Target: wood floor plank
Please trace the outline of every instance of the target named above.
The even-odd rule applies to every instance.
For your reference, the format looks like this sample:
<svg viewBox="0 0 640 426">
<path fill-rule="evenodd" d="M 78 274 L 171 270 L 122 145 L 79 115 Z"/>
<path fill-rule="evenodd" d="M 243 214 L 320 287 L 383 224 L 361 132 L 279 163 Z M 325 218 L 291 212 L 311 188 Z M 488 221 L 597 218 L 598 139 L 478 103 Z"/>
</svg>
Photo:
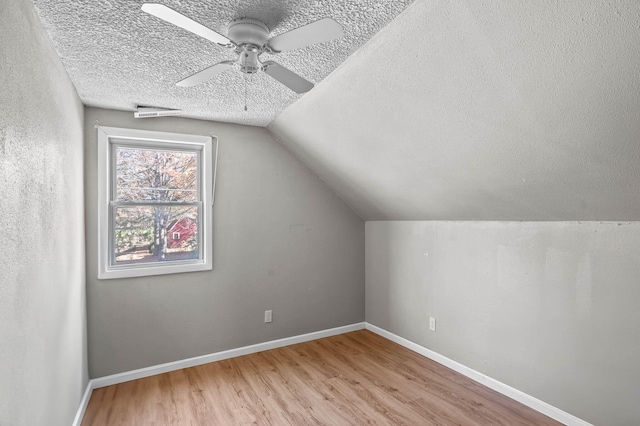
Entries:
<svg viewBox="0 0 640 426">
<path fill-rule="evenodd" d="M 436 375 L 443 377 L 468 389 L 488 400 L 501 405 L 515 414 L 520 417 L 524 417 L 527 422 L 535 424 L 539 419 L 539 413 L 534 410 L 519 403 L 475 381 L 414 352 L 382 337 L 373 333 L 369 333 L 363 337 L 363 342 L 367 342 L 379 345 L 377 351 L 371 353 L 371 356 L 377 359 L 384 356 L 392 357 L 400 362 L 395 364 L 395 368 L 400 372 L 408 372 L 412 374 L 418 371 L 422 372 L 426 370 Z M 414 366 L 410 369 L 408 366 Z M 436 376 L 431 376 L 432 379 Z"/>
<path fill-rule="evenodd" d="M 400 425 L 506 425 L 510 426 L 555 425 L 559 423 L 468 378 L 369 331 L 361 330 L 354 332 L 167 373 L 94 390 L 82 422 L 82 426 L 123 425 Z"/>
</svg>

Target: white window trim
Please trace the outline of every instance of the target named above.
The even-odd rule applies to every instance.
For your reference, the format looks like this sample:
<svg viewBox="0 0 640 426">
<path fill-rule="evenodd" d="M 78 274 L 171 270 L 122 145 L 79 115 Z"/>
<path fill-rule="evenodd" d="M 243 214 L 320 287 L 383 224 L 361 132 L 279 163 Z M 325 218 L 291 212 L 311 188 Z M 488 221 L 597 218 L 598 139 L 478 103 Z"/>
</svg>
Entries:
<svg viewBox="0 0 640 426">
<path fill-rule="evenodd" d="M 213 179 L 214 174 L 213 167 L 212 137 L 132 129 L 98 126 L 98 133 L 98 279 L 111 279 L 146 276 L 170 274 L 197 271 L 212 270 L 212 237 L 213 233 L 212 208 L 214 184 Z M 199 259 L 158 264 L 134 264 L 111 266 L 110 261 L 110 225 L 110 196 L 112 189 L 113 172 L 111 164 L 111 146 L 113 144 L 129 143 L 141 146 L 147 145 L 152 146 L 165 145 L 165 147 L 188 147 L 201 151 L 199 173 L 199 179 L 203 209 L 200 229 L 202 257 Z"/>
</svg>

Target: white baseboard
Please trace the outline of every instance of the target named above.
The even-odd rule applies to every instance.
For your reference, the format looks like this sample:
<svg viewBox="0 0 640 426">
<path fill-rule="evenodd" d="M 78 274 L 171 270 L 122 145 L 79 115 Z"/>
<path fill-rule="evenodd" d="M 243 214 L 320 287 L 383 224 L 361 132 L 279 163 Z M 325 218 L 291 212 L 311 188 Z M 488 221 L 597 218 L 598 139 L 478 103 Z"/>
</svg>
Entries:
<svg viewBox="0 0 640 426">
<path fill-rule="evenodd" d="M 365 328 L 365 323 L 357 323 L 351 325 L 334 328 L 257 344 L 181 360 L 116 374 L 99 378 L 92 379 L 94 389 L 146 377 L 226 359 L 245 355 L 281 347 L 340 334 Z"/>
<path fill-rule="evenodd" d="M 245 355 L 300 343 L 341 334 L 366 328 L 364 322 L 349 325 L 266 342 L 229 350 L 162 364 L 103 377 L 91 379 L 88 384 L 72 426 L 80 426 L 90 398 L 92 391 L 96 389 L 133 380 L 213 362 Z"/>
<path fill-rule="evenodd" d="M 80 426 L 93 390 L 99 388 L 177 370 L 240 356 L 332 336 L 366 328 L 375 333 L 439 363 L 533 409 L 569 426 L 594 426 L 589 423 L 531 396 L 435 352 L 369 323 L 362 323 L 354 324 L 257 344 L 153 366 L 89 380 L 72 426 Z"/>
<path fill-rule="evenodd" d="M 593 425 L 534 397 L 527 394 L 499 381 L 494 379 L 442 355 L 369 323 L 365 323 L 365 328 L 377 334 L 426 357 L 490 388 L 539 412 L 568 426 L 593 426 Z"/>
<path fill-rule="evenodd" d="M 93 388 L 91 379 L 89 380 L 79 406 L 72 424 L 72 426 L 80 426 L 81 424 L 92 393 Z"/>
</svg>

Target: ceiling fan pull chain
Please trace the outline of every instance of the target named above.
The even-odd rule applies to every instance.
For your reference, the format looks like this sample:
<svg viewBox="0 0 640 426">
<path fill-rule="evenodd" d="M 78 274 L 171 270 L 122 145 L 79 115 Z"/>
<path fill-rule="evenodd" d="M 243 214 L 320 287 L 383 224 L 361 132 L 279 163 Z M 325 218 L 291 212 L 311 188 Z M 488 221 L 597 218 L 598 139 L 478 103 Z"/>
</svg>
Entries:
<svg viewBox="0 0 640 426">
<path fill-rule="evenodd" d="M 247 83 L 248 85 L 247 79 L 247 75 L 248 74 L 244 73 L 244 110 L 247 111 L 248 111 L 247 104 Z"/>
</svg>

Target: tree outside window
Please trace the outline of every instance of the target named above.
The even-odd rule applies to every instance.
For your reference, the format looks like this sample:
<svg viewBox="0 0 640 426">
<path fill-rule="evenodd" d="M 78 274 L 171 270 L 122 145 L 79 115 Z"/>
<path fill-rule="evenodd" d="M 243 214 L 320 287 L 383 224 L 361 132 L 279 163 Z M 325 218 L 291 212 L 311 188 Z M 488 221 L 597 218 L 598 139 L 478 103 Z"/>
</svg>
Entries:
<svg viewBox="0 0 640 426">
<path fill-rule="evenodd" d="M 117 147 L 115 151 L 116 173 L 116 200 L 128 204 L 116 207 L 114 232 L 115 262 L 137 263 L 146 262 L 180 260 L 198 257 L 197 225 L 198 221 L 198 207 L 190 204 L 197 202 L 197 152 L 191 152 L 123 147 Z M 196 225 L 196 230 L 184 244 L 177 248 L 169 248 L 170 235 L 169 230 L 180 222 L 187 220 Z M 139 201 L 146 204 L 138 206 Z M 159 203 L 155 205 L 147 203 Z"/>
<path fill-rule="evenodd" d="M 212 269 L 212 243 L 211 239 L 213 186 L 212 137 L 98 126 L 99 159 L 98 217 L 99 227 L 99 263 L 98 278 L 105 279 L 142 276 L 208 270 Z"/>
</svg>

